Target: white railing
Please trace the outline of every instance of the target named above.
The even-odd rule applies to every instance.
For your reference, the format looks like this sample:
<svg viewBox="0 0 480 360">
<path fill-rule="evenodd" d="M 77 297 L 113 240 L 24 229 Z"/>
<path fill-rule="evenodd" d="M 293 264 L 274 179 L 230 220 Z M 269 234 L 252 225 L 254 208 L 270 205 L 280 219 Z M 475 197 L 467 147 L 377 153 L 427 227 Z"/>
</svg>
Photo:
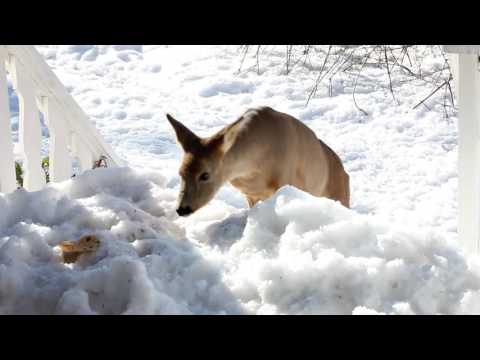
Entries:
<svg viewBox="0 0 480 360">
<path fill-rule="evenodd" d="M 458 233 L 461 245 L 470 253 L 480 253 L 480 70 L 480 45 L 444 45 L 443 49 L 448 54 L 455 85 L 454 89 L 458 102 L 459 113 L 458 128 L 458 169 L 459 173 L 458 186 L 458 206 L 459 210 Z"/>
<path fill-rule="evenodd" d="M 0 45 L 0 192 L 7 193 L 14 191 L 17 187 L 15 169 L 8 94 L 7 73 L 11 76 L 13 87 L 19 98 L 19 143 L 23 159 L 23 187 L 29 191 L 36 191 L 45 186 L 45 173 L 41 166 L 41 130 L 39 112 L 42 113 L 50 133 L 49 152 L 49 171 L 50 181 L 56 182 L 66 180 L 72 176 L 72 158 L 77 157 L 79 161 L 80 171 L 91 169 L 100 158 L 105 157 L 108 166 L 124 166 L 123 162 L 103 139 L 92 124 L 87 116 L 65 88 L 36 49 L 29 45 Z"/>
</svg>

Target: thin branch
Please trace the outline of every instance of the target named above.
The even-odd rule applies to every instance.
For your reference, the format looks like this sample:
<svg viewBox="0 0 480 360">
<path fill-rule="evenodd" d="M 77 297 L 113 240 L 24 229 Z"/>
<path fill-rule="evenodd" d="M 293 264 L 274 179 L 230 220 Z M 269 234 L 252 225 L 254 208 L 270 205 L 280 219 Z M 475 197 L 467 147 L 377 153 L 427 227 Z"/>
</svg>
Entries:
<svg viewBox="0 0 480 360">
<path fill-rule="evenodd" d="M 262 45 L 258 45 L 256 53 L 256 60 L 257 72 L 258 76 L 260 73 L 259 58 L 259 54 L 261 46 Z"/>
<path fill-rule="evenodd" d="M 438 91 L 443 87 L 447 85 L 449 82 L 448 80 L 444 82 L 433 91 L 426 97 L 420 102 L 411 109 L 415 109 L 419 106 L 425 103 L 425 101 L 429 99 L 431 97 Z"/>
<path fill-rule="evenodd" d="M 330 45 L 328 49 L 327 55 L 325 56 L 324 61 L 320 70 L 319 74 L 315 83 L 314 87 L 310 93 L 307 100 L 306 104 L 307 106 L 311 98 L 316 92 L 318 88 L 319 80 L 324 70 L 332 48 L 332 45 Z"/>
<path fill-rule="evenodd" d="M 399 105 L 399 103 L 395 97 L 393 89 L 391 76 L 389 64 L 387 53 L 387 46 L 384 46 L 384 56 L 387 69 L 388 76 L 389 80 L 389 86 L 392 97 L 395 102 Z"/>
<path fill-rule="evenodd" d="M 244 45 L 244 51 L 243 56 L 241 61 L 240 66 L 237 72 L 238 73 L 240 73 L 245 59 L 250 47 L 250 45 Z"/>
<path fill-rule="evenodd" d="M 451 88 L 451 84 L 450 83 L 453 78 L 451 74 L 447 83 L 448 88 L 450 93 L 450 97 L 453 109 L 455 106 L 455 104 L 453 92 Z"/>
<path fill-rule="evenodd" d="M 287 45 L 286 50 L 286 75 L 288 75 L 290 71 L 290 65 L 292 53 L 293 45 Z"/>
<path fill-rule="evenodd" d="M 358 106 L 355 96 L 358 80 L 365 64 L 368 60 L 373 52 L 376 50 L 377 46 L 375 46 L 367 55 L 365 58 L 365 60 L 360 69 L 355 80 L 354 87 L 352 94 L 353 99 L 354 103 L 358 110 L 360 110 L 364 115 L 368 116 L 368 113 L 364 110 Z"/>
</svg>

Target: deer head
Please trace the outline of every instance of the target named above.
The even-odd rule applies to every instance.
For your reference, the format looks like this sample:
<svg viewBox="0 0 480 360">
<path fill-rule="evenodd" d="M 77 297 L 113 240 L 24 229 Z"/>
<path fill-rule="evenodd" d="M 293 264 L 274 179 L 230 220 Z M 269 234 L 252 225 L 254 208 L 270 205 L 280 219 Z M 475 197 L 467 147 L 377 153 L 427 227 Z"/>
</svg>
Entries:
<svg viewBox="0 0 480 360">
<path fill-rule="evenodd" d="M 181 179 L 181 186 L 178 200 L 177 213 L 181 216 L 188 216 L 208 203 L 215 195 L 220 188 L 228 179 L 225 172 L 224 160 L 226 152 L 229 150 L 233 143 L 232 136 L 221 131 L 210 138 L 201 138 L 196 135 L 184 125 L 167 113 L 167 118 L 175 131 L 177 140 L 184 150 L 184 154 L 179 171 Z"/>
</svg>

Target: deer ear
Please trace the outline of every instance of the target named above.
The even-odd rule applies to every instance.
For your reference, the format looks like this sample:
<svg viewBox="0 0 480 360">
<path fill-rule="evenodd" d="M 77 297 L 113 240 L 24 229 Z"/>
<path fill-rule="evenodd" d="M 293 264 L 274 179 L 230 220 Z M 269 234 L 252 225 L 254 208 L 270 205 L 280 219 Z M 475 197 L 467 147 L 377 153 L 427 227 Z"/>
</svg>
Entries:
<svg viewBox="0 0 480 360">
<path fill-rule="evenodd" d="M 237 132 L 235 131 L 230 131 L 232 132 L 228 132 L 222 136 L 222 140 L 221 149 L 223 153 L 224 153 L 228 152 L 233 145 L 235 141 L 237 134 Z"/>
<path fill-rule="evenodd" d="M 249 124 L 248 120 L 243 119 L 238 121 L 231 126 L 221 137 L 221 144 L 219 145 L 223 153 L 228 152 L 235 143 L 239 137 L 241 137 L 247 128 Z"/>
<path fill-rule="evenodd" d="M 234 129 L 230 129 L 230 130 L 223 134 L 216 136 L 212 139 L 209 141 L 208 145 L 215 148 L 220 150 L 223 154 L 227 153 L 233 145 L 234 144 L 238 134 L 237 131 L 231 131 Z"/>
<path fill-rule="evenodd" d="M 176 134 L 177 140 L 183 148 L 185 152 L 190 152 L 196 149 L 200 144 L 200 138 L 180 122 L 173 118 L 170 114 L 166 114 L 167 119 L 174 129 Z"/>
<path fill-rule="evenodd" d="M 249 121 L 241 120 L 229 126 L 229 129 L 222 134 L 214 136 L 209 142 L 209 146 L 211 146 L 221 150 L 222 154 L 228 152 L 238 139 L 244 133 L 248 126 Z"/>
</svg>

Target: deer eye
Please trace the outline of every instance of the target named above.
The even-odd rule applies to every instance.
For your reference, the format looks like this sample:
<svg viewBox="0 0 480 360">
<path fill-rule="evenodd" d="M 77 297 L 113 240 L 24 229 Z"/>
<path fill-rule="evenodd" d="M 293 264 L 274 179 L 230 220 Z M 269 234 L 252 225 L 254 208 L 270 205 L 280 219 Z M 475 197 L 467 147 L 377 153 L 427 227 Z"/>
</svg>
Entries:
<svg viewBox="0 0 480 360">
<path fill-rule="evenodd" d="M 201 174 L 199 178 L 200 181 L 208 181 L 209 179 L 209 173 L 205 172 Z"/>
</svg>

